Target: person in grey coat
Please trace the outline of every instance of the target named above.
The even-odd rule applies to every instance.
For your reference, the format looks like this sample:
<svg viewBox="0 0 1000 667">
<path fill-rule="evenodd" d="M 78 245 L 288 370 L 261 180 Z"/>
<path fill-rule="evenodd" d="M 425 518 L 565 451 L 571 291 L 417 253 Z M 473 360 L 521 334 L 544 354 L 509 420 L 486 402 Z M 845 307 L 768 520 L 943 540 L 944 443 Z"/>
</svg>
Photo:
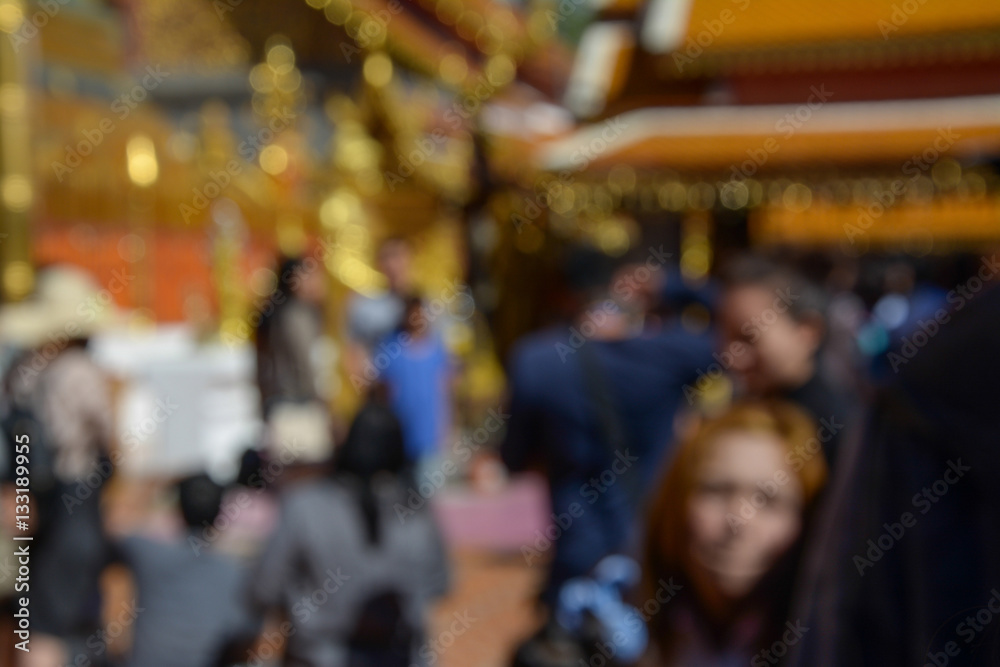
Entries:
<svg viewBox="0 0 1000 667">
<path fill-rule="evenodd" d="M 259 631 L 259 619 L 246 607 L 244 594 L 247 567 L 234 556 L 216 549 L 208 527 L 214 526 L 221 510 L 224 489 L 202 473 L 180 481 L 177 486 L 180 512 L 186 527 L 185 533 L 172 540 L 167 541 L 136 533 L 122 535 L 117 544 L 118 558 L 129 568 L 134 578 L 138 597 L 128 611 L 134 622 L 131 654 L 126 664 L 133 667 L 216 667 L 232 645 L 243 646 Z"/>
<path fill-rule="evenodd" d="M 259 561 L 250 586 L 251 597 L 260 609 L 280 612 L 284 618 L 278 629 L 264 633 L 261 653 L 285 643 L 285 667 L 335 667 L 359 664 L 375 666 L 425 664 L 427 649 L 422 644 L 428 603 L 448 590 L 449 572 L 443 543 L 435 519 L 428 509 L 410 510 L 406 498 L 412 482 L 408 475 L 400 426 L 386 404 L 372 400 L 361 409 L 335 459 L 334 476 L 291 488 L 282 499 L 281 518 Z"/>
</svg>

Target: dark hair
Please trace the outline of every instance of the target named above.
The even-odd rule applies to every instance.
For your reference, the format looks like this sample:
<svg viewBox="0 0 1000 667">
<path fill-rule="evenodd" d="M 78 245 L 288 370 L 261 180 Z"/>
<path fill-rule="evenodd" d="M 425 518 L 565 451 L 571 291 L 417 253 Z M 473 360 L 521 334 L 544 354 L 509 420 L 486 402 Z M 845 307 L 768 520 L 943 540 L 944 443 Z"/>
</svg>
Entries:
<svg viewBox="0 0 1000 667">
<path fill-rule="evenodd" d="M 397 331 L 415 333 L 422 333 L 429 325 L 428 319 L 424 309 L 425 304 L 423 298 L 418 294 L 412 293 L 403 297 L 403 315 L 397 327 Z"/>
<path fill-rule="evenodd" d="M 620 259 L 614 258 L 592 246 L 584 244 L 578 244 L 567 249 L 563 259 L 563 270 L 567 284 L 570 289 L 588 299 L 603 297 L 616 271 L 624 262 Z"/>
<path fill-rule="evenodd" d="M 239 460 L 239 466 L 237 474 L 234 480 L 234 484 L 248 487 L 259 486 L 263 486 L 263 482 L 260 478 L 262 470 L 263 460 L 260 451 L 252 448 L 247 448 L 242 453 Z"/>
<path fill-rule="evenodd" d="M 286 305 L 295 298 L 294 287 L 302 279 L 299 275 L 305 265 L 302 257 L 283 257 L 278 261 L 277 276 L 277 281 L 262 311 L 260 319 L 256 329 L 256 340 L 258 349 L 266 345 L 271 323 Z"/>
<path fill-rule="evenodd" d="M 721 282 L 725 289 L 753 286 L 773 290 L 787 291 L 792 298 L 787 300 L 789 316 L 798 321 L 818 316 L 825 320 L 827 305 L 827 297 L 825 291 L 793 268 L 756 255 L 745 255 L 736 258 L 726 265 L 720 276 Z"/>
<path fill-rule="evenodd" d="M 272 292 L 272 297 L 276 301 L 280 300 L 274 297 L 282 296 L 286 298 L 280 302 L 283 302 L 294 297 L 294 290 L 295 286 L 301 279 L 298 274 L 304 270 L 305 263 L 302 257 L 283 257 L 279 260 L 277 274 L 277 281 Z"/>
<path fill-rule="evenodd" d="M 423 299 L 419 294 L 411 293 L 403 297 L 404 312 L 409 312 L 414 309 L 421 309 L 424 305 Z"/>
<path fill-rule="evenodd" d="M 335 457 L 334 476 L 352 480 L 356 488 L 369 542 L 376 545 L 379 541 L 380 531 L 377 503 L 373 487 L 373 478 L 382 473 L 389 474 L 403 481 L 408 465 L 405 453 L 402 429 L 396 416 L 385 402 L 376 397 L 371 397 L 354 418 L 345 441 L 339 449 Z"/>
<path fill-rule="evenodd" d="M 177 485 L 180 509 L 185 522 L 189 527 L 200 527 L 214 522 L 220 511 L 224 489 L 205 474 L 199 474 L 181 480 Z"/>
</svg>

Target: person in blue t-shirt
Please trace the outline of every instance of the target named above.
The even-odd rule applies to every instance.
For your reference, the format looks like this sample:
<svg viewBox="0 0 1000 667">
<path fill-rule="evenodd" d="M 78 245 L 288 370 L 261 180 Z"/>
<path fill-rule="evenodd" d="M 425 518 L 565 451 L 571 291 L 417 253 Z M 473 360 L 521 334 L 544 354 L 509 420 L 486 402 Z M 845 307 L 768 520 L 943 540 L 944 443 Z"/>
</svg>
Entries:
<svg viewBox="0 0 1000 667">
<path fill-rule="evenodd" d="M 435 457 L 446 438 L 450 422 L 451 382 L 451 360 L 440 331 L 432 327 L 424 312 L 422 300 L 415 295 L 404 299 L 404 317 L 398 329 L 386 339 L 379 350 L 389 358 L 381 373 L 381 379 L 388 390 L 390 404 L 402 426 L 407 458 L 419 468 L 424 467 Z"/>
</svg>

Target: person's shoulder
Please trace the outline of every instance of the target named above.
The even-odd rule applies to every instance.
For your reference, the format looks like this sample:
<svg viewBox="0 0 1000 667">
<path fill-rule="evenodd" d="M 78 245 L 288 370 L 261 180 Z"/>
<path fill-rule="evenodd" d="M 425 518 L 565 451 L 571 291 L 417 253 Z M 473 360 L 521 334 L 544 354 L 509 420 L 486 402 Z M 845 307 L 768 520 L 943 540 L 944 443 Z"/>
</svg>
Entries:
<svg viewBox="0 0 1000 667">
<path fill-rule="evenodd" d="M 156 567 L 163 564 L 174 561 L 190 553 L 197 553 L 190 547 L 186 535 L 183 541 L 179 538 L 168 538 L 164 536 L 155 536 L 138 533 L 130 533 L 120 537 L 115 541 L 115 545 L 125 562 L 133 566 Z"/>
<path fill-rule="evenodd" d="M 554 382 L 560 381 L 565 375 L 568 359 L 576 350 L 566 333 L 549 329 L 530 334 L 517 341 L 508 354 L 507 365 L 512 382 L 522 390 L 532 387 L 540 390 Z"/>
<path fill-rule="evenodd" d="M 569 339 L 569 333 L 555 328 L 548 328 L 527 334 L 514 343 L 511 349 L 510 357 L 513 362 L 536 362 L 553 358 L 557 358 L 557 346 L 561 343 L 566 343 Z"/>
<path fill-rule="evenodd" d="M 430 506 L 413 504 L 413 494 L 416 490 L 402 478 L 386 478 L 375 483 L 375 491 L 382 512 L 390 514 L 396 519 L 385 524 L 387 530 L 392 531 L 408 544 L 415 548 L 420 548 L 438 537 L 440 528 L 437 515 Z"/>
<path fill-rule="evenodd" d="M 323 516 L 328 517 L 336 512 L 338 508 L 343 506 L 351 501 L 351 491 L 341 480 L 327 477 L 322 479 L 297 484 L 281 494 L 281 504 L 284 509 L 285 516 L 289 518 Z"/>
<path fill-rule="evenodd" d="M 649 332 L 629 340 L 629 345 L 647 354 L 676 358 L 681 357 L 688 358 L 709 356 L 714 348 L 714 340 L 710 331 L 700 332 L 692 332 L 678 324 Z"/>
<path fill-rule="evenodd" d="M 342 494 L 341 486 L 333 479 L 329 477 L 321 477 L 316 479 L 296 483 L 285 490 L 281 497 L 283 501 L 296 503 L 307 502 L 319 499 L 324 499 Z"/>
</svg>

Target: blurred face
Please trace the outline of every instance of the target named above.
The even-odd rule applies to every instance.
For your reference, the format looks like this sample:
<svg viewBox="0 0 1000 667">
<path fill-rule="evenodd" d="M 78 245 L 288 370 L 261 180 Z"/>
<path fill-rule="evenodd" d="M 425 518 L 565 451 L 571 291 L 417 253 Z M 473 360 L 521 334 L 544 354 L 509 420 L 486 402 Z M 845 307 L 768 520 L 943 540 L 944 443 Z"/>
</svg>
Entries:
<svg viewBox="0 0 1000 667">
<path fill-rule="evenodd" d="M 723 346 L 723 356 L 732 372 L 745 384 L 747 390 L 754 394 L 764 394 L 797 387 L 806 382 L 814 373 L 814 356 L 819 345 L 820 333 L 818 326 L 810 322 L 798 322 L 787 313 L 789 294 L 772 291 L 763 286 L 742 286 L 727 290 L 720 304 L 719 320 Z"/>
<path fill-rule="evenodd" d="M 407 304 L 404 314 L 402 322 L 404 330 L 416 337 L 420 337 L 425 333 L 428 328 L 428 319 L 424 311 L 422 303 L 417 302 Z"/>
<path fill-rule="evenodd" d="M 659 296 L 664 287 L 666 279 L 666 271 L 659 270 L 660 266 L 637 263 L 630 263 L 619 268 L 612 277 L 611 286 L 612 296 L 620 303 L 636 313 L 647 313 L 659 300 Z"/>
<path fill-rule="evenodd" d="M 378 259 L 379 269 L 387 278 L 390 290 L 398 293 L 408 289 L 410 280 L 411 254 L 408 246 L 400 241 L 391 241 L 380 248 Z"/>
<path fill-rule="evenodd" d="M 326 282 L 324 272 L 321 268 L 309 271 L 302 270 L 297 274 L 298 281 L 294 285 L 294 292 L 297 297 L 309 303 L 323 305 L 326 295 Z"/>
<path fill-rule="evenodd" d="M 737 600 L 749 593 L 799 535 L 803 508 L 803 492 L 801 484 L 784 460 L 785 450 L 775 436 L 764 433 L 733 431 L 720 434 L 712 444 L 711 450 L 698 472 L 695 487 L 687 506 L 687 523 L 690 539 L 688 571 L 699 592 L 710 599 Z"/>
</svg>

